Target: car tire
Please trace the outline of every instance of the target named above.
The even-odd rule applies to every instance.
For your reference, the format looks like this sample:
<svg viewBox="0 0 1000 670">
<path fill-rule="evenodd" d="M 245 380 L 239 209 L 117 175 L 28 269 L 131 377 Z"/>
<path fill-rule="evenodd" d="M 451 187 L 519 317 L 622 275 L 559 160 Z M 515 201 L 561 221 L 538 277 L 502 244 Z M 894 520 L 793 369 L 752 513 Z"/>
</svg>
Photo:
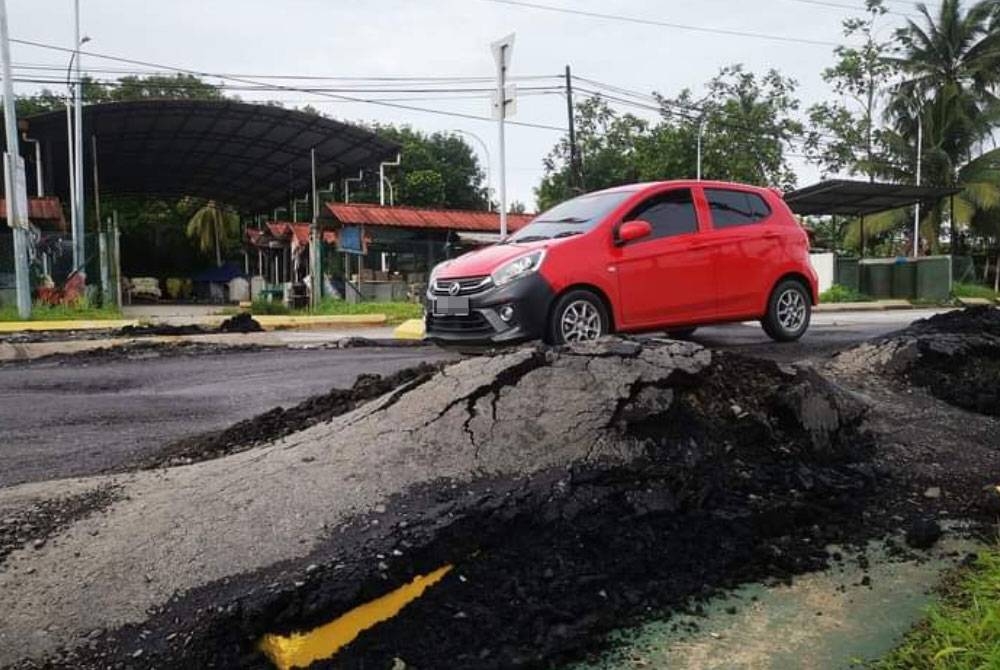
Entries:
<svg viewBox="0 0 1000 670">
<path fill-rule="evenodd" d="M 779 342 L 791 342 L 799 339 L 807 331 L 811 317 L 811 297 L 805 286 L 797 280 L 791 279 L 783 281 L 776 286 L 769 299 L 766 315 L 761 322 L 764 331 L 772 339 Z"/>
<path fill-rule="evenodd" d="M 545 341 L 550 344 L 569 344 L 594 340 L 610 332 L 610 319 L 603 301 L 595 294 L 586 290 L 573 290 L 561 296 L 554 305 L 546 330 Z"/>
<path fill-rule="evenodd" d="M 674 329 L 667 331 L 667 335 L 672 339 L 685 340 L 689 338 L 697 331 L 697 327 Z"/>
</svg>

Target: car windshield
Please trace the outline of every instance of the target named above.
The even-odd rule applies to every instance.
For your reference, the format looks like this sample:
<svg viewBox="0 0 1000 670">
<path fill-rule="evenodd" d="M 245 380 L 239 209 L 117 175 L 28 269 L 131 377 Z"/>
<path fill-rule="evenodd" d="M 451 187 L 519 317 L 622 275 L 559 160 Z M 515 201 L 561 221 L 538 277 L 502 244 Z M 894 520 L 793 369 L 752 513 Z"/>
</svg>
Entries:
<svg viewBox="0 0 1000 670">
<path fill-rule="evenodd" d="M 508 239 L 508 243 L 528 242 L 548 239 L 568 237 L 589 231 L 616 207 L 632 195 L 633 191 L 623 190 L 584 195 L 559 204 L 536 217 L 526 226 Z"/>
</svg>

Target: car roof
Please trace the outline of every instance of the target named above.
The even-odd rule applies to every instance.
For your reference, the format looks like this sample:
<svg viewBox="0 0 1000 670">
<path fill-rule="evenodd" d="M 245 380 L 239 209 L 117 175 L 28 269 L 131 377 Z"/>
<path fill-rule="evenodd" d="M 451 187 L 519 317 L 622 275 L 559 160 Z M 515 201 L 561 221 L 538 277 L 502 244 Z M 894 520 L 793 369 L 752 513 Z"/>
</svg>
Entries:
<svg viewBox="0 0 1000 670">
<path fill-rule="evenodd" d="M 617 186 L 585 194 L 628 192 L 637 192 L 657 187 L 668 186 L 693 186 L 697 185 L 709 188 L 736 188 L 761 192 L 773 191 L 769 188 L 734 182 L 707 180 L 681 179 L 683 180 L 670 180 L 634 183 Z"/>
</svg>

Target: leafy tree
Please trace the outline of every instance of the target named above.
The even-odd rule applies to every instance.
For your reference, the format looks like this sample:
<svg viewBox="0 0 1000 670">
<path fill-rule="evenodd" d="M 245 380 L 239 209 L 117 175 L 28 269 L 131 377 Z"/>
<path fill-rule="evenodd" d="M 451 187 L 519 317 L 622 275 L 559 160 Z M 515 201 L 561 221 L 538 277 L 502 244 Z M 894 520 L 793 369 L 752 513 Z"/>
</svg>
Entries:
<svg viewBox="0 0 1000 670">
<path fill-rule="evenodd" d="M 174 75 L 153 75 L 145 77 L 127 76 L 119 78 L 117 85 L 108 88 L 107 97 L 109 101 L 165 100 L 178 99 L 221 99 L 225 97 L 220 89 L 214 85 L 201 79 L 194 75 L 178 73 Z"/>
<path fill-rule="evenodd" d="M 231 211 L 225 209 L 213 200 L 209 200 L 205 205 L 200 208 L 192 215 L 187 224 L 186 231 L 187 236 L 194 241 L 202 252 L 210 252 L 214 247 L 216 266 L 223 266 L 222 251 L 226 246 L 230 246 L 240 233 L 240 220 L 238 215 Z"/>
<path fill-rule="evenodd" d="M 395 205 L 480 210 L 486 210 L 489 204 L 484 174 L 473 148 L 458 135 L 442 132 L 427 134 L 407 126 L 395 126 L 388 124 L 374 124 L 370 128 L 381 137 L 401 146 L 401 164 L 397 167 L 386 168 L 386 176 L 392 185 Z M 351 190 L 351 202 L 378 202 L 378 172 L 365 173 L 363 182 Z"/>
<path fill-rule="evenodd" d="M 704 121 L 703 148 L 703 175 L 707 178 L 786 187 L 794 184 L 795 176 L 786 158 L 786 150 L 796 136 L 802 133 L 802 125 L 794 117 L 799 104 L 795 94 L 796 83 L 772 70 L 761 76 L 746 72 L 739 64 L 722 69 L 706 86 L 708 94 L 704 102 L 696 103 L 688 89 L 671 99 L 655 94 L 660 102 L 660 120 L 652 123 L 628 113 L 617 113 L 603 98 L 595 96 L 577 103 L 574 114 L 582 174 L 582 191 L 590 191 L 636 181 L 657 180 L 696 176 L 698 131 Z M 562 137 L 544 160 L 545 175 L 535 192 L 541 210 L 577 194 L 570 186 L 570 145 L 567 137 Z"/>
<path fill-rule="evenodd" d="M 956 200 L 955 220 L 950 222 L 954 232 L 967 227 L 978 211 L 1000 207 L 1000 172 L 997 151 L 984 152 L 985 142 L 991 141 L 1000 120 L 1000 17 L 1000 4 L 995 0 L 980 0 L 964 11 L 960 0 L 943 0 L 936 17 L 923 5 L 918 5 L 923 26 L 912 20 L 896 34 L 901 51 L 894 61 L 903 74 L 903 80 L 895 89 L 887 113 L 894 125 L 891 142 L 904 165 L 916 165 L 917 124 L 923 129 L 922 171 L 924 183 L 936 185 L 959 185 L 964 190 Z M 922 231 L 935 251 L 938 247 L 942 223 L 951 215 L 943 206 L 925 212 Z"/>
<path fill-rule="evenodd" d="M 808 157 L 821 166 L 824 175 L 846 172 L 850 174 L 865 174 L 872 182 L 888 160 L 888 153 L 880 140 L 882 132 L 878 125 L 884 91 L 896 75 L 897 68 L 890 58 L 894 43 L 890 40 L 878 40 L 876 34 L 881 19 L 887 12 L 883 0 L 866 0 L 867 15 L 863 18 L 849 18 L 842 22 L 844 38 L 852 41 L 861 40 L 858 46 L 840 45 L 833 50 L 837 60 L 834 66 L 823 71 L 823 78 L 837 95 L 850 102 L 827 101 L 809 107 L 808 114 L 812 128 L 807 136 L 805 147 Z"/>
</svg>

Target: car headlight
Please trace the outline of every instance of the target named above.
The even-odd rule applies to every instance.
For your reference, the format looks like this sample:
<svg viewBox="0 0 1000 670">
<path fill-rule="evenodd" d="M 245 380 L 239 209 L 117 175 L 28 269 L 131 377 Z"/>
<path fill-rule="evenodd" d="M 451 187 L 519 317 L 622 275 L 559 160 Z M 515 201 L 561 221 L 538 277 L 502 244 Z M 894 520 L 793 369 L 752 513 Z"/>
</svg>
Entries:
<svg viewBox="0 0 1000 670">
<path fill-rule="evenodd" d="M 539 250 L 519 257 L 505 264 L 491 274 L 492 280 L 495 286 L 502 286 L 522 277 L 536 272 L 539 268 L 544 258 L 545 254 L 545 250 Z"/>
</svg>

